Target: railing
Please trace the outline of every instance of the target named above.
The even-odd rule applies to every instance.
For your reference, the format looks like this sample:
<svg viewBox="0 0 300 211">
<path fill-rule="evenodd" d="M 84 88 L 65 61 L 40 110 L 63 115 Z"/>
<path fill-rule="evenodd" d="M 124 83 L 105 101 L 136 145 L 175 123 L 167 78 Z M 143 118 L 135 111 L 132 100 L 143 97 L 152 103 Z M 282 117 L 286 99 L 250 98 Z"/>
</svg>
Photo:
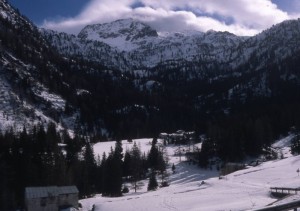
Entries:
<svg viewBox="0 0 300 211">
<path fill-rule="evenodd" d="M 270 190 L 271 188 L 271 193 L 285 194 L 287 195 L 294 194 L 298 194 L 298 191 L 300 194 L 300 188 L 291 188 L 275 187 L 271 187 Z"/>
<path fill-rule="evenodd" d="M 297 208 L 300 208 L 300 199 L 298 200 L 297 200 L 278 205 L 273 205 L 267 206 L 263 208 L 252 210 L 255 211 L 279 211 L 290 210 L 292 209 L 297 210 Z M 275 187 L 271 187 L 271 192 L 272 194 L 285 195 L 294 195 L 300 193 L 300 188 L 291 188 Z"/>
</svg>

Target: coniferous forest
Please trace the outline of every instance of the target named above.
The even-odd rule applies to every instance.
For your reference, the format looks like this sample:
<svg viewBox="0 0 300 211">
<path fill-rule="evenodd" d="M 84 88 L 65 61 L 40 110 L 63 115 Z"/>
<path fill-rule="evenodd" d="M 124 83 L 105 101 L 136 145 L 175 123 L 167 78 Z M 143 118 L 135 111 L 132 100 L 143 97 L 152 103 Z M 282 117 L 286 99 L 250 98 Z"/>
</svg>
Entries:
<svg viewBox="0 0 300 211">
<path fill-rule="evenodd" d="M 163 152 L 156 147 L 157 140 L 153 139 L 151 150 L 147 155 L 142 153 L 138 145 L 134 142 L 132 149 L 128 149 L 124 155 L 121 141 L 116 141 L 115 147 L 111 149 L 108 154 L 103 153 L 102 157 L 95 158 L 92 145 L 87 138 L 76 136 L 72 139 L 66 132 L 58 133 L 54 124 L 49 124 L 47 128 L 40 126 L 28 132 L 25 127 L 21 133 L 17 133 L 11 130 L 0 136 L 0 166 L 1 170 L 0 175 L 0 210 L 10 210 L 24 207 L 24 187 L 40 186 L 59 186 L 76 185 L 80 193 L 80 198 L 89 197 L 95 194 L 101 194 L 108 197 L 118 197 L 130 190 L 122 183 L 126 182 L 132 183 L 133 191 L 137 191 L 138 187 L 138 181 L 147 177 L 149 169 L 151 169 L 151 181 L 156 180 L 156 174 L 164 175 L 166 170 L 167 162 L 163 156 Z M 158 186 L 157 181 L 154 185 L 151 182 L 149 191 L 154 189 Z"/>
</svg>

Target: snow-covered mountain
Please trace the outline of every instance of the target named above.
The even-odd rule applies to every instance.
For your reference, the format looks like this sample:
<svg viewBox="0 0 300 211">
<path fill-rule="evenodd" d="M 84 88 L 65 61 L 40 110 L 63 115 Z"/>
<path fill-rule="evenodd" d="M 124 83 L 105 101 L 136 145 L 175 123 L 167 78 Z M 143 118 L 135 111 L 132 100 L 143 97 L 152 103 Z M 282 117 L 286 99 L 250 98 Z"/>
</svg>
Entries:
<svg viewBox="0 0 300 211">
<path fill-rule="evenodd" d="M 248 77 L 246 82 L 241 83 L 232 87 L 228 90 L 230 100 L 235 93 L 241 96 L 250 91 L 257 96 L 269 96 L 273 94 L 268 79 L 271 76 L 267 69 L 274 65 L 281 69 L 285 59 L 295 55 L 300 51 L 300 20 L 289 20 L 274 26 L 253 37 L 240 37 L 227 32 L 223 32 L 209 31 L 205 33 L 201 32 L 191 31 L 172 33 L 161 33 L 157 32 L 148 25 L 133 19 L 122 19 L 110 23 L 91 25 L 86 27 L 81 31 L 77 37 L 73 35 L 73 39 L 66 39 L 62 36 L 54 36 L 55 32 L 49 37 L 49 31 L 45 30 L 43 34 L 48 35 L 47 38 L 58 51 L 65 55 L 72 55 L 79 54 L 85 59 L 102 62 L 108 66 L 123 70 L 151 70 L 149 75 L 165 75 L 169 69 L 178 69 L 180 74 L 185 74 L 188 80 L 195 78 L 208 78 L 213 81 L 217 81 L 223 78 L 228 78 L 232 77 L 239 78 L 245 73 L 252 74 L 253 71 L 264 70 L 259 72 L 254 76 Z M 77 52 L 73 50 L 69 51 L 61 47 L 65 45 L 79 45 L 80 42 L 81 52 Z M 294 74 L 286 73 L 282 73 L 281 78 L 290 79 L 296 78 Z M 53 39 L 60 40 L 54 42 Z"/>
<path fill-rule="evenodd" d="M 40 31 L 44 36 L 52 45 L 55 49 L 63 55 L 69 57 L 73 57 L 82 58 L 88 60 L 95 61 L 104 65 L 111 68 L 123 69 L 127 69 L 123 56 L 117 49 L 103 42 L 99 41 L 90 40 L 82 39 L 76 36 L 65 33 L 59 33 L 50 30 L 40 29 Z"/>
<path fill-rule="evenodd" d="M 247 38 L 239 37 L 227 32 L 220 32 L 210 31 L 206 33 L 191 31 L 172 33 L 159 33 L 148 25 L 133 19 L 122 19 L 110 23 L 91 25 L 87 26 L 79 33 L 77 37 L 73 36 L 69 36 L 61 33 L 54 36 L 54 31 L 42 30 L 46 37 L 62 54 L 75 55 L 79 52 L 73 49 L 67 50 L 61 46 L 68 46 L 73 45 L 84 46 L 81 55 L 86 58 L 91 60 L 100 61 L 108 55 L 113 58 L 117 55 L 121 55 L 118 60 L 125 60 L 122 64 L 111 60 L 119 69 L 146 68 L 154 67 L 161 63 L 172 61 L 177 61 L 181 60 L 191 62 L 217 62 L 219 63 L 228 61 L 232 52 L 227 50 L 236 47 Z M 107 55 L 98 56 L 95 52 L 104 52 L 104 48 Z M 111 47 L 109 50 L 107 48 L 105 44 Z M 91 55 L 93 51 L 95 56 Z M 90 44 L 94 47 L 89 47 Z"/>
<path fill-rule="evenodd" d="M 239 65 L 247 63 L 260 63 L 256 68 L 258 69 L 270 64 L 273 63 L 279 64 L 282 60 L 298 52 L 300 49 L 299 42 L 300 44 L 300 19 L 297 20 L 291 20 L 285 21 L 270 28 L 253 37 L 250 37 L 243 42 L 241 42 L 239 46 L 233 50 L 233 54 L 231 58 L 232 67 L 235 68 Z"/>
<path fill-rule="evenodd" d="M 299 50 L 299 20 L 294 20 L 286 21 L 271 28 L 253 37 L 240 37 L 227 32 L 223 32 L 209 31 L 205 33 L 201 32 L 193 31 L 166 33 L 160 33 L 146 24 L 134 19 L 122 19 L 110 23 L 90 25 L 85 27 L 77 36 L 43 30 L 43 33 L 53 46 L 57 48 L 59 52 L 65 55 L 80 55 L 86 59 L 103 62 L 109 66 L 124 70 L 141 69 L 151 68 L 172 62 L 179 66 L 183 66 L 188 62 L 199 63 L 203 66 L 201 70 L 210 70 L 216 67 L 223 70 L 236 69 L 246 64 L 255 69 L 261 68 L 267 64 L 276 62 L 277 64 L 283 59 L 291 55 Z"/>
<path fill-rule="evenodd" d="M 91 25 L 85 27 L 78 35 L 79 38 L 83 39 L 101 41 L 108 44 L 113 47 L 115 47 L 121 50 L 129 51 L 140 46 L 140 42 L 157 37 L 159 36 L 156 31 L 149 26 L 141 22 L 131 19 L 125 19 L 121 20 L 118 20 L 111 23 Z"/>
</svg>

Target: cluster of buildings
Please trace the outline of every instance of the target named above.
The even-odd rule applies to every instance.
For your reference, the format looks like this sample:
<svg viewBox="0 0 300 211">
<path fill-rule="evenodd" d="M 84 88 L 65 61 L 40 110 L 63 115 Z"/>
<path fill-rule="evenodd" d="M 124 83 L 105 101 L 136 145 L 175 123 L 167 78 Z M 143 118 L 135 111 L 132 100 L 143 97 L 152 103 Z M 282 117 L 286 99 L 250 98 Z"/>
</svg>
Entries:
<svg viewBox="0 0 300 211">
<path fill-rule="evenodd" d="M 188 144 L 193 141 L 195 141 L 195 132 L 193 131 L 187 132 L 183 130 L 179 130 L 174 133 L 169 133 L 171 134 L 165 133 L 160 133 L 158 137 L 164 141 L 164 144 Z"/>
</svg>

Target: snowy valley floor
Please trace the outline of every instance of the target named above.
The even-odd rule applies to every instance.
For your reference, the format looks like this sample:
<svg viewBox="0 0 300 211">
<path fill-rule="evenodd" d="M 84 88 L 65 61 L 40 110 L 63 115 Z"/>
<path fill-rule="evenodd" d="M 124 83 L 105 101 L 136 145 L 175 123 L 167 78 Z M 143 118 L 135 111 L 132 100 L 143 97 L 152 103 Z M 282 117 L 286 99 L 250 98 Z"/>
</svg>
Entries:
<svg viewBox="0 0 300 211">
<path fill-rule="evenodd" d="M 79 201 L 83 205 L 82 211 L 91 210 L 94 204 L 95 211 L 151 211 L 155 210 L 162 211 L 173 210 L 196 211 L 249 210 L 265 206 L 278 200 L 270 196 L 270 187 L 300 187 L 300 178 L 296 171 L 300 166 L 300 156 L 291 156 L 287 146 L 292 136 L 290 136 L 276 143 L 273 147 L 277 147 L 282 152 L 285 158 L 280 160 L 268 161 L 257 166 L 238 171 L 228 175 L 222 179 L 219 179 L 219 174 L 216 169 L 210 170 L 205 170 L 201 169 L 195 165 L 190 165 L 186 162 L 179 162 L 179 157 L 173 155 L 176 147 L 172 146 L 167 147 L 167 151 L 170 159 L 169 164 L 175 163 L 176 169 L 176 173 L 169 176 L 170 186 L 151 192 L 146 192 L 148 180 L 142 181 L 145 185 L 136 193 L 132 190 L 127 194 L 122 197 L 116 198 L 110 198 L 97 196 Z M 109 152 L 110 146 L 114 146 L 114 142 L 97 143 L 94 148 L 96 154 L 102 155 L 103 151 Z M 141 145 L 142 151 L 149 152 L 151 145 L 151 139 L 141 139 L 135 141 Z M 131 148 L 132 143 L 127 143 L 127 141 L 123 141 L 123 149 Z M 205 180 L 204 184 L 200 183 Z"/>
</svg>

